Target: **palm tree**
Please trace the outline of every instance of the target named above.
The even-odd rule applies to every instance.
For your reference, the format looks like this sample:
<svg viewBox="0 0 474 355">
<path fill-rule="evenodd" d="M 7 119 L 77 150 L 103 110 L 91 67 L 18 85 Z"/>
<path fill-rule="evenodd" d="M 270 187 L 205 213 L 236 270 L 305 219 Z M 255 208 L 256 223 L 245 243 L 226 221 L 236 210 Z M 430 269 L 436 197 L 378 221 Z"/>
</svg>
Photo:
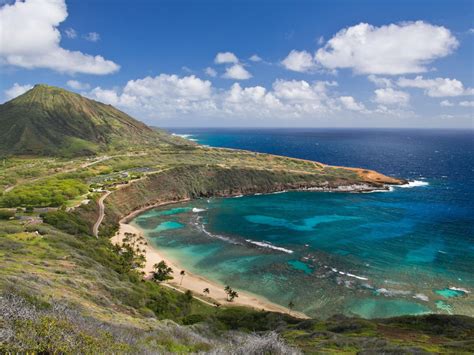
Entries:
<svg viewBox="0 0 474 355">
<path fill-rule="evenodd" d="M 208 294 L 208 296 L 210 292 L 209 288 L 205 288 L 203 291 L 204 294 Z"/>
<path fill-rule="evenodd" d="M 183 279 L 185 275 L 185 271 L 183 270 L 181 270 L 180 275 L 181 275 L 180 286 L 182 283 Z"/>
<path fill-rule="evenodd" d="M 227 295 L 227 300 L 228 302 L 232 302 L 234 299 L 234 298 L 238 297 L 238 293 L 229 286 L 227 284 L 224 289 Z"/>
<path fill-rule="evenodd" d="M 296 305 L 292 302 L 294 301 L 291 301 L 288 303 L 289 313 L 291 316 L 291 312 L 295 306 Z"/>
<path fill-rule="evenodd" d="M 171 275 L 173 272 L 172 268 L 168 267 L 168 266 L 165 261 L 164 262 L 163 260 L 153 266 L 152 276 L 155 281 L 159 282 L 169 280 L 174 278 Z"/>
</svg>

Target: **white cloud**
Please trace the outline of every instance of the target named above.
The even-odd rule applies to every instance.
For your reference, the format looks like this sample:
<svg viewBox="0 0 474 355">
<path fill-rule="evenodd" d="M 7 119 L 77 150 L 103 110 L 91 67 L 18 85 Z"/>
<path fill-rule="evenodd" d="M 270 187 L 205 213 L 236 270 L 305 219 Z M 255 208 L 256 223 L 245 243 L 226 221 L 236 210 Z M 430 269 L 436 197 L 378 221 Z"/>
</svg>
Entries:
<svg viewBox="0 0 474 355">
<path fill-rule="evenodd" d="M 256 54 L 253 54 L 249 59 L 250 61 L 255 62 L 261 62 L 262 60 L 262 58 Z"/>
<path fill-rule="evenodd" d="M 112 89 L 103 89 L 100 87 L 96 87 L 86 96 L 88 96 L 101 102 L 108 104 L 114 105 L 118 105 L 123 104 L 121 103 L 119 94 L 114 90 Z"/>
<path fill-rule="evenodd" d="M 440 106 L 445 107 L 450 107 L 454 106 L 454 104 L 448 100 L 444 100 L 440 102 Z"/>
<path fill-rule="evenodd" d="M 71 88 L 77 90 L 88 90 L 90 87 L 90 85 L 86 83 L 83 83 L 79 81 L 75 80 L 68 80 L 66 84 Z"/>
<path fill-rule="evenodd" d="M 319 45 L 322 45 L 324 42 L 325 41 L 324 36 L 320 36 L 317 41 L 318 46 Z"/>
<path fill-rule="evenodd" d="M 239 80 L 246 80 L 252 77 L 252 75 L 240 64 L 235 64 L 230 67 L 226 68 L 226 72 L 224 73 L 223 78 Z"/>
<path fill-rule="evenodd" d="M 84 38 L 84 39 L 91 42 L 98 42 L 100 39 L 100 34 L 96 32 L 90 32 L 82 37 Z"/>
<path fill-rule="evenodd" d="M 216 70 L 210 67 L 207 67 L 204 71 L 208 76 L 212 77 L 216 77 L 217 75 L 217 74 Z"/>
<path fill-rule="evenodd" d="M 184 116 L 195 117 L 240 117 L 283 118 L 316 117 L 326 115 L 341 109 L 338 105 L 338 100 L 331 97 L 329 89 L 338 83 L 320 81 L 309 83 L 305 81 L 288 80 L 276 80 L 270 90 L 260 86 L 243 87 L 236 82 L 228 90 L 221 90 L 212 87 L 211 81 L 203 80 L 193 75 L 181 77 L 174 75 L 162 74 L 158 76 L 129 81 L 122 89 L 106 89 L 97 87 L 87 93 L 88 97 L 123 108 L 139 117 L 159 118 L 179 118 Z"/>
<path fill-rule="evenodd" d="M 428 70 L 427 65 L 436 59 L 449 55 L 457 47 L 459 43 L 449 30 L 441 26 L 435 26 L 422 21 L 418 21 L 378 27 L 363 23 L 341 30 L 328 41 L 325 46 L 317 51 L 315 57 L 318 62 L 325 67 L 330 69 L 349 68 L 360 74 L 383 74 L 394 75 L 424 72 Z"/>
<path fill-rule="evenodd" d="M 288 80 L 278 79 L 268 88 L 259 85 L 247 87 L 237 82 L 226 89 L 213 87 L 210 81 L 201 79 L 193 75 L 183 76 L 162 74 L 155 77 L 148 77 L 129 81 L 124 87 L 108 89 L 99 87 L 89 91 L 86 95 L 97 100 L 115 105 L 136 117 L 153 121 L 160 119 L 178 120 L 183 119 L 243 120 L 254 119 L 277 120 L 322 120 L 329 125 L 333 119 L 337 121 L 341 116 L 350 117 L 367 117 L 371 115 L 378 118 L 382 116 L 391 117 L 411 117 L 415 115 L 401 106 L 388 107 L 380 104 L 375 110 L 368 110 L 363 103 L 357 101 L 351 96 L 341 96 L 336 92 L 337 82 L 331 81 L 320 81 L 310 82 L 303 80 Z"/>
<path fill-rule="evenodd" d="M 339 99 L 344 106 L 346 108 L 349 110 L 356 111 L 360 111 L 365 110 L 365 106 L 361 103 L 359 103 L 351 96 L 341 96 Z"/>
<path fill-rule="evenodd" d="M 315 64 L 312 55 L 306 51 L 302 51 L 292 50 L 288 55 L 281 63 L 286 69 L 298 72 L 307 72 L 315 69 Z"/>
<path fill-rule="evenodd" d="M 368 80 L 375 84 L 378 87 L 386 88 L 394 86 L 393 85 L 392 79 L 381 77 L 376 76 L 372 74 L 368 76 Z"/>
<path fill-rule="evenodd" d="M 75 39 L 77 36 L 77 32 L 72 28 L 68 28 L 63 32 L 67 35 L 65 36 L 71 39 Z"/>
<path fill-rule="evenodd" d="M 459 103 L 460 106 L 467 107 L 474 107 L 474 101 L 463 101 Z"/>
<path fill-rule="evenodd" d="M 14 83 L 14 85 L 8 89 L 4 91 L 4 94 L 7 101 L 12 99 L 20 95 L 33 88 L 33 86 L 29 84 L 21 85 L 17 83 Z"/>
<path fill-rule="evenodd" d="M 212 86 L 210 81 L 200 79 L 193 75 L 181 77 L 174 75 L 161 74 L 155 77 L 146 77 L 142 79 L 132 80 L 128 81 L 123 90 L 115 89 L 103 89 L 99 87 L 94 89 L 87 94 L 88 97 L 127 109 L 131 110 L 139 115 L 144 115 L 152 117 L 177 117 L 188 114 L 198 112 L 201 114 L 212 112 L 214 103 L 212 99 Z"/>
<path fill-rule="evenodd" d="M 374 91 L 375 95 L 374 102 L 384 105 L 399 105 L 403 106 L 408 104 L 410 97 L 408 93 L 401 91 L 395 90 L 391 88 L 381 88 Z"/>
<path fill-rule="evenodd" d="M 219 52 L 216 56 L 214 61 L 215 61 L 216 64 L 237 63 L 239 61 L 237 57 L 234 53 L 230 52 Z"/>
<path fill-rule="evenodd" d="M 425 94 L 431 97 L 450 97 L 470 94 L 472 91 L 472 89 L 465 89 L 462 82 L 456 79 L 442 78 L 429 79 L 425 79 L 421 76 L 417 76 L 415 79 L 400 78 L 397 83 L 401 87 L 411 87 L 416 88 L 425 89 Z"/>
<path fill-rule="evenodd" d="M 71 51 L 60 47 L 61 34 L 58 29 L 59 24 L 67 18 L 67 9 L 64 0 L 27 0 L 23 2 L 18 1 L 11 5 L 5 5 L 0 8 L 0 31 L 2 38 L 7 38 L 0 47 L 0 58 L 3 63 L 28 69 L 39 68 L 46 68 L 66 73 L 82 73 L 102 75 L 115 72 L 121 68 L 117 64 L 98 55 L 94 56 L 77 51 Z"/>
</svg>

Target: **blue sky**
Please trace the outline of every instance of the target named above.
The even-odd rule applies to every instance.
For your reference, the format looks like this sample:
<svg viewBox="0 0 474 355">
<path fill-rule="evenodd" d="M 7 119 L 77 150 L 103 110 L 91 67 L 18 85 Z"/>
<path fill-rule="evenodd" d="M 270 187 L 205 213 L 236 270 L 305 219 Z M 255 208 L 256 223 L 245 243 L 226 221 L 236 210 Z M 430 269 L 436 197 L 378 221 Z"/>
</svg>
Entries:
<svg viewBox="0 0 474 355">
<path fill-rule="evenodd" d="M 113 105 L 150 124 L 165 126 L 378 127 L 474 127 L 474 3 L 470 1 L 312 1 L 95 1 L 27 0 L 23 2 L 1 1 L 0 16 L 0 90 L 4 102 L 38 83 L 60 86 Z"/>
</svg>

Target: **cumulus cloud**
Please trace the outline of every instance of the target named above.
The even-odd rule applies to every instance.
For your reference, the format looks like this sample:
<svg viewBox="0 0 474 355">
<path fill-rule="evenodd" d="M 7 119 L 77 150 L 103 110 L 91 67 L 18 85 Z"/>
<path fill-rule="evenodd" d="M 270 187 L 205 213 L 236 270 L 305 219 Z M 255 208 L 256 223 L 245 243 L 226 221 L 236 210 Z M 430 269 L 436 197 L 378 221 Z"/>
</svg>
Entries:
<svg viewBox="0 0 474 355">
<path fill-rule="evenodd" d="M 255 62 L 261 62 L 262 60 L 262 58 L 256 54 L 252 55 L 249 59 L 250 61 Z"/>
<path fill-rule="evenodd" d="M 90 32 L 82 37 L 84 38 L 84 39 L 91 42 L 98 42 L 100 39 L 100 34 L 96 32 Z"/>
<path fill-rule="evenodd" d="M 450 107 L 454 106 L 454 104 L 448 100 L 444 100 L 440 102 L 440 106 L 445 107 Z"/>
<path fill-rule="evenodd" d="M 365 110 L 365 106 L 361 103 L 359 103 L 351 96 L 341 96 L 339 99 L 344 106 L 346 108 L 349 110 L 356 111 L 360 111 Z"/>
<path fill-rule="evenodd" d="M 7 88 L 4 92 L 5 97 L 7 101 L 12 99 L 20 95 L 33 88 L 34 87 L 30 84 L 21 85 L 17 83 L 14 83 L 14 85 L 8 89 Z"/>
<path fill-rule="evenodd" d="M 253 76 L 240 64 L 235 64 L 230 67 L 226 68 L 226 70 L 223 76 L 223 78 L 239 80 L 246 80 L 251 78 Z"/>
<path fill-rule="evenodd" d="M 401 91 L 395 90 L 391 88 L 382 88 L 374 91 L 375 95 L 374 102 L 384 105 L 399 105 L 403 106 L 408 104 L 410 97 L 408 93 Z"/>
<path fill-rule="evenodd" d="M 207 67 L 204 71 L 208 76 L 212 77 L 216 77 L 217 75 L 217 74 L 216 70 L 210 67 Z"/>
<path fill-rule="evenodd" d="M 0 8 L 0 32 L 3 38 L 8 38 L 8 41 L 3 41 L 0 47 L 0 59 L 5 64 L 29 69 L 38 68 L 46 68 L 66 73 L 82 73 L 102 75 L 119 71 L 119 65 L 98 55 L 94 56 L 77 51 L 66 50 L 60 46 L 61 35 L 58 29 L 59 24 L 67 18 L 67 9 L 64 0 L 27 0 L 23 2 L 18 1 L 10 5 L 5 5 Z"/>
<path fill-rule="evenodd" d="M 214 61 L 215 61 L 216 64 L 237 63 L 239 61 L 237 57 L 234 53 L 230 52 L 219 52 L 216 56 Z"/>
<path fill-rule="evenodd" d="M 399 87 L 408 87 L 424 89 L 425 90 L 425 94 L 431 97 L 448 97 L 464 95 L 471 94 L 473 90 L 471 89 L 465 89 L 463 83 L 457 79 L 441 78 L 440 77 L 433 79 L 425 79 L 421 76 L 418 76 L 413 79 L 400 78 L 397 83 Z"/>
<path fill-rule="evenodd" d="M 292 71 L 301 72 L 307 72 L 315 69 L 315 63 L 311 54 L 306 51 L 302 51 L 292 50 L 288 55 L 281 63 L 285 68 Z"/>
<path fill-rule="evenodd" d="M 460 106 L 467 107 L 474 107 L 474 101 L 463 101 L 459 103 Z"/>
<path fill-rule="evenodd" d="M 424 72 L 428 70 L 427 65 L 436 59 L 449 55 L 459 44 L 457 40 L 446 27 L 432 25 L 421 21 L 394 24 L 378 27 L 366 23 L 362 23 L 341 30 L 328 41 L 325 46 L 317 51 L 315 57 L 317 62 L 323 66 L 331 69 L 348 68 L 359 74 L 380 74 L 395 75 Z"/>
<path fill-rule="evenodd" d="M 392 87 L 393 85 L 393 83 L 391 79 L 382 77 L 380 77 L 372 74 L 368 76 L 368 80 L 373 83 L 378 87 L 386 87 L 384 88 Z"/>
<path fill-rule="evenodd" d="M 249 117 L 278 118 L 325 117 L 329 114 L 346 108 L 343 103 L 331 94 L 331 88 L 338 84 L 334 82 L 318 81 L 312 83 L 302 80 L 276 80 L 270 89 L 260 86 L 254 86 L 244 87 L 236 82 L 227 90 L 214 88 L 210 81 L 201 79 L 193 75 L 180 77 L 181 76 L 162 74 L 155 77 L 146 77 L 142 79 L 131 80 L 122 88 L 106 89 L 99 86 L 86 93 L 88 97 L 117 106 L 130 112 L 138 117 L 161 118 L 177 118 L 185 116 L 200 117 Z M 358 105 L 355 101 L 351 107 L 353 109 Z"/>
<path fill-rule="evenodd" d="M 411 117 L 415 114 L 400 105 L 394 105 L 386 99 L 375 109 L 371 109 L 351 96 L 340 96 L 335 89 L 339 84 L 334 81 L 324 81 L 288 80 L 276 79 L 269 88 L 260 85 L 246 86 L 236 82 L 226 89 L 213 87 L 211 82 L 192 75 L 184 76 L 162 74 L 154 77 L 147 77 L 127 82 L 125 86 L 109 89 L 98 86 L 85 94 L 94 99 L 115 105 L 136 117 L 149 120 L 166 119 L 178 120 L 182 118 L 227 119 L 245 119 L 254 118 L 271 120 L 282 119 L 325 120 L 329 125 L 330 119 L 338 119 L 342 115 L 352 117 L 367 117 L 371 115 L 378 118 L 383 115 L 389 117 Z"/>
<path fill-rule="evenodd" d="M 76 90 L 88 90 L 90 87 L 90 85 L 86 83 L 83 83 L 79 81 L 75 80 L 68 80 L 66 84 L 69 87 Z"/>
</svg>

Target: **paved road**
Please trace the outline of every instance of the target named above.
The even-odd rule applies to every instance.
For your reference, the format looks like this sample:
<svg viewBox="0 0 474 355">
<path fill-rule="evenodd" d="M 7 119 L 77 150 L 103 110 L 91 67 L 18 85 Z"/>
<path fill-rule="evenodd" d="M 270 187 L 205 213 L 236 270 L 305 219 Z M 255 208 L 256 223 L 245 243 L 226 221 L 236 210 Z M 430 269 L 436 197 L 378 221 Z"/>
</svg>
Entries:
<svg viewBox="0 0 474 355">
<path fill-rule="evenodd" d="M 99 216 L 96 222 L 93 227 L 93 234 L 97 239 L 98 237 L 98 230 L 101 223 L 102 222 L 105 215 L 105 209 L 104 202 L 105 198 L 113 191 L 108 191 L 103 195 L 102 195 L 98 201 L 99 209 Z"/>
</svg>

